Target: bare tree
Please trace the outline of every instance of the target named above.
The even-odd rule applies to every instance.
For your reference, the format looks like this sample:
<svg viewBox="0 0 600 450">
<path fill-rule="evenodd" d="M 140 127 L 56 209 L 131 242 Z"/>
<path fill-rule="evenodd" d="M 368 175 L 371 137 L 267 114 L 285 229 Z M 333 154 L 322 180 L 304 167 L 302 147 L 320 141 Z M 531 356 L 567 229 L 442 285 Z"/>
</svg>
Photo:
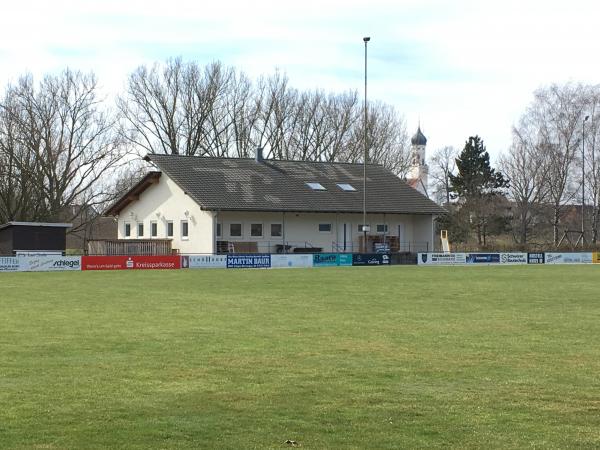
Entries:
<svg viewBox="0 0 600 450">
<path fill-rule="evenodd" d="M 429 167 L 431 168 L 430 176 L 433 187 L 433 198 L 439 203 L 447 206 L 450 204 L 451 190 L 450 175 L 455 174 L 456 164 L 456 159 L 458 156 L 458 152 L 453 146 L 446 146 L 436 150 L 430 159 Z"/>
<path fill-rule="evenodd" d="M 97 92 L 97 82 L 94 75 L 66 70 L 58 75 L 45 77 L 37 87 L 31 75 L 22 77 L 16 85 L 7 87 L 3 102 L 0 106 L 0 159 L 7 162 L 2 177 L 10 182 L 3 191 L 0 216 L 7 220 L 70 220 L 68 211 L 79 211 L 83 208 L 90 208 L 105 202 L 110 195 L 110 175 L 124 163 L 124 147 L 117 137 L 115 116 L 105 108 Z M 12 200 L 6 195 L 12 195 Z"/>
<path fill-rule="evenodd" d="M 509 150 L 507 155 L 501 155 L 500 164 L 510 181 L 509 196 L 513 203 L 513 224 L 512 228 L 515 239 L 521 245 L 527 244 L 532 231 L 532 227 L 538 219 L 541 211 L 540 206 L 548 199 L 548 171 L 549 167 L 548 160 L 543 157 L 542 150 L 538 145 L 535 129 L 532 129 L 528 117 L 524 117 L 518 127 L 513 128 L 513 143 Z"/>
<path fill-rule="evenodd" d="M 539 154 L 547 166 L 546 186 L 552 209 L 552 216 L 550 220 L 553 231 L 553 243 L 558 244 L 560 238 L 559 229 L 562 219 L 568 207 L 576 197 L 580 184 L 581 177 L 576 177 L 573 172 L 574 165 L 577 161 L 577 153 L 581 140 L 581 121 L 584 110 L 584 87 L 580 84 L 569 83 L 562 85 L 554 84 L 548 87 L 539 89 L 534 93 L 534 100 L 526 112 L 523 121 L 529 122 L 537 140 L 536 144 L 539 150 Z"/>
<path fill-rule="evenodd" d="M 585 129 L 585 140 L 586 176 L 588 198 L 585 203 L 589 204 L 592 212 L 590 219 L 591 229 L 591 241 L 594 245 L 598 242 L 600 221 L 600 154 L 597 153 L 596 147 L 600 137 L 600 85 L 588 87 L 586 98 L 586 110 L 585 114 L 589 116 L 589 120 L 586 124 Z"/>
</svg>

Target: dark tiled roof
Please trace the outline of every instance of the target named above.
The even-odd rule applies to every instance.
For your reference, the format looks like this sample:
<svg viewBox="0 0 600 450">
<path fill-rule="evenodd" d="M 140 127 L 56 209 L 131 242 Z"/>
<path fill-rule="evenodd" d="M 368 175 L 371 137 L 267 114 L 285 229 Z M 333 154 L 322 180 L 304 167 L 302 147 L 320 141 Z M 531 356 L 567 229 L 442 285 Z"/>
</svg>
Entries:
<svg viewBox="0 0 600 450">
<path fill-rule="evenodd" d="M 217 158 L 149 154 L 146 159 L 152 162 L 176 183 L 205 210 L 284 211 L 307 212 L 363 212 L 363 164 L 265 160 L 258 162 L 253 159 Z M 367 211 L 371 213 L 395 213 L 440 214 L 445 212 L 442 208 L 406 184 L 392 173 L 378 165 L 367 165 Z M 306 182 L 318 182 L 325 187 L 326 191 L 315 191 L 307 186 Z M 335 183 L 349 183 L 355 188 L 354 192 L 343 191 Z"/>
</svg>

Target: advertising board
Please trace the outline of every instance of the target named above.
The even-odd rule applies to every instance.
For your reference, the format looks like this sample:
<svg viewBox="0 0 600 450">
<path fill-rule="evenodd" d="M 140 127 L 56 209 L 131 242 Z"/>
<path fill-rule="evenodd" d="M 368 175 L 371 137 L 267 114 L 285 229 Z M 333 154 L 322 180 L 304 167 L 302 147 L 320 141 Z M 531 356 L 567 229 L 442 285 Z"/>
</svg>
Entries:
<svg viewBox="0 0 600 450">
<path fill-rule="evenodd" d="M 587 264 L 592 263 L 592 252 L 585 252 L 579 253 L 572 252 L 568 253 L 545 253 L 545 264 Z"/>
<path fill-rule="evenodd" d="M 181 257 L 181 268 L 227 268 L 227 255 L 186 255 Z"/>
<path fill-rule="evenodd" d="M 312 255 L 313 259 L 313 267 L 318 267 L 339 266 L 339 254 L 333 253 L 316 253 Z"/>
<path fill-rule="evenodd" d="M 500 264 L 528 264 L 528 253 L 500 253 Z"/>
<path fill-rule="evenodd" d="M 355 266 L 380 265 L 390 265 L 390 258 L 389 254 L 370 254 L 354 253 L 352 256 L 352 265 Z"/>
<path fill-rule="evenodd" d="M 271 254 L 228 254 L 227 257 L 226 264 L 227 268 L 271 268 Z"/>
<path fill-rule="evenodd" d="M 466 262 L 469 264 L 489 264 L 500 263 L 500 253 L 471 253 L 467 255 Z"/>
<path fill-rule="evenodd" d="M 18 258 L 14 257 L 0 257 L 0 272 L 15 272 L 19 270 L 19 263 Z"/>
<path fill-rule="evenodd" d="M 447 265 L 466 264 L 466 253 L 419 253 L 418 256 L 417 263 L 420 265 Z"/>
<path fill-rule="evenodd" d="M 132 269 L 136 270 L 153 269 L 179 269 L 181 266 L 181 256 L 82 256 L 81 261 L 82 270 L 125 270 Z"/>
<path fill-rule="evenodd" d="M 594 252 L 592 255 L 592 262 L 596 264 L 600 264 L 600 252 Z"/>
<path fill-rule="evenodd" d="M 271 257 L 271 267 L 274 268 L 300 267 L 304 268 L 313 266 L 313 255 L 309 254 L 272 254 Z"/>
<path fill-rule="evenodd" d="M 352 266 L 353 264 L 353 255 L 348 253 L 343 253 L 338 255 L 338 258 L 339 266 Z"/>
<path fill-rule="evenodd" d="M 544 264 L 545 262 L 545 255 L 542 251 L 537 253 L 528 253 L 527 256 L 527 263 L 530 264 Z"/>
<path fill-rule="evenodd" d="M 18 258 L 19 262 L 19 271 L 81 271 L 81 256 L 75 256 L 65 257 L 61 256 L 23 256 Z"/>
</svg>

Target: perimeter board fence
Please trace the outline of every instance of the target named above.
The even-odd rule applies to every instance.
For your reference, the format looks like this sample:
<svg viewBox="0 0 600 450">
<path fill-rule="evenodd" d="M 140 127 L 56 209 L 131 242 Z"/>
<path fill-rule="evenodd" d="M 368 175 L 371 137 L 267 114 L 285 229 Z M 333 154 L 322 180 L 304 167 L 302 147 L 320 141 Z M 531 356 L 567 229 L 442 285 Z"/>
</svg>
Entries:
<svg viewBox="0 0 600 450">
<path fill-rule="evenodd" d="M 219 268 L 224 269 L 249 268 L 306 268 L 319 267 L 386 266 L 398 264 L 439 265 L 491 265 L 546 264 L 600 264 L 600 252 L 539 252 L 535 253 L 421 253 L 412 256 L 384 253 L 338 253 L 286 254 L 258 253 L 216 255 L 212 254 L 196 255 L 140 255 L 130 256 L 124 255 L 102 256 L 18 256 L 0 257 L 0 272 L 74 271 L 96 270 L 201 269 Z"/>
</svg>

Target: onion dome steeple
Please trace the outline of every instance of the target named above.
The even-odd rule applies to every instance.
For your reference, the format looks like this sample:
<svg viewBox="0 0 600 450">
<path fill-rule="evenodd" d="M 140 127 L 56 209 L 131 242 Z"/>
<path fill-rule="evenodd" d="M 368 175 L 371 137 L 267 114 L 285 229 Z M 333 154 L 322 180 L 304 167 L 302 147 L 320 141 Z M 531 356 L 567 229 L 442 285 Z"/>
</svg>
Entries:
<svg viewBox="0 0 600 450">
<path fill-rule="evenodd" d="M 411 143 L 413 146 L 418 145 L 416 146 L 426 145 L 427 141 L 426 137 L 423 134 L 419 126 L 417 131 L 415 135 L 411 138 Z"/>
</svg>

